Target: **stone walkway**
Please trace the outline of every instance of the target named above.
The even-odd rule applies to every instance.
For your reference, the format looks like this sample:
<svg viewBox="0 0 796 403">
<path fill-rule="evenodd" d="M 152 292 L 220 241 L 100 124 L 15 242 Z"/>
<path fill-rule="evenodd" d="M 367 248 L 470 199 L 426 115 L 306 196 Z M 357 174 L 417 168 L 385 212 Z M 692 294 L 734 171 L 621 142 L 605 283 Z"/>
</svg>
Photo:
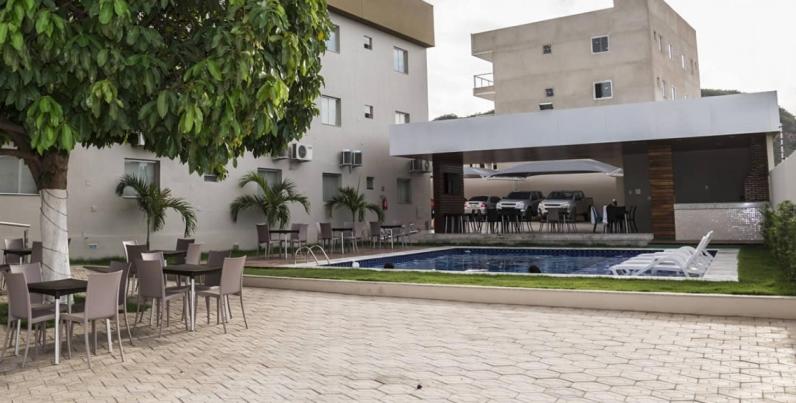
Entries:
<svg viewBox="0 0 796 403">
<path fill-rule="evenodd" d="M 23 370 L 13 356 L 0 363 L 0 401 L 86 400 L 105 401 L 213 401 L 217 400 L 280 401 L 444 401 L 461 402 L 510 401 L 667 401 L 674 400 L 715 402 L 744 400 L 796 401 L 795 322 L 783 321 L 507 306 L 364 297 L 246 288 L 249 329 L 245 330 L 236 306 L 229 334 L 224 334 L 220 326 L 200 324 L 197 333 L 187 334 L 175 315 L 171 328 L 159 339 L 151 329 L 138 329 L 135 347 L 125 344 L 127 363 L 122 363 L 102 348 L 89 371 L 81 349 L 59 366 L 50 365 L 51 353 L 43 353 Z M 202 303 L 199 318 L 205 314 Z"/>
</svg>

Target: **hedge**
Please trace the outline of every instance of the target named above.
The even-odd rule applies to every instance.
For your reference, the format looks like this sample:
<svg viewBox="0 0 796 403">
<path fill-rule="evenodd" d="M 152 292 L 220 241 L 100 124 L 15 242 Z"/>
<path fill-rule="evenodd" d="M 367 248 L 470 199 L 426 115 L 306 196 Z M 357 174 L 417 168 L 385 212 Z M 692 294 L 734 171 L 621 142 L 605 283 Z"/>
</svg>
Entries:
<svg viewBox="0 0 796 403">
<path fill-rule="evenodd" d="M 764 214 L 763 231 L 764 240 L 767 246 L 781 263 L 790 279 L 796 280 L 796 205 L 789 201 L 781 202 L 776 208 L 766 210 Z"/>
</svg>

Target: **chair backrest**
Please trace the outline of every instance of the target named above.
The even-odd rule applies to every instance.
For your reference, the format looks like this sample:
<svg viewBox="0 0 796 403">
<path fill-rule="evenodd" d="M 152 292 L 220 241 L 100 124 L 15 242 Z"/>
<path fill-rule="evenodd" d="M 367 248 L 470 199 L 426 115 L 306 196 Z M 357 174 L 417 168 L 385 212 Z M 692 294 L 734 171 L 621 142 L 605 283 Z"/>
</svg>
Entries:
<svg viewBox="0 0 796 403">
<path fill-rule="evenodd" d="M 84 313 L 84 317 L 88 320 L 109 318 L 117 315 L 119 304 L 119 290 L 121 283 L 122 271 L 113 271 L 106 273 L 92 273 L 87 276 L 87 286 Z"/>
<path fill-rule="evenodd" d="M 291 240 L 298 241 L 307 241 L 307 232 L 308 224 L 296 223 L 291 224 L 291 229 L 299 231 L 296 233 L 291 233 Z"/>
<path fill-rule="evenodd" d="M 598 222 L 598 214 L 596 208 L 593 206 L 591 206 L 590 209 L 590 223 L 593 224 L 599 223 Z"/>
<path fill-rule="evenodd" d="M 185 261 L 186 264 L 196 264 L 196 265 L 200 264 L 201 258 L 201 254 L 202 244 L 191 243 L 188 247 L 186 252 Z"/>
<path fill-rule="evenodd" d="M 149 249 L 145 245 L 126 245 L 125 250 L 126 248 L 127 253 L 126 254 L 128 258 L 127 261 L 131 263 L 130 272 L 131 275 L 135 275 L 137 272 L 137 262 L 141 261 L 141 254 Z"/>
<path fill-rule="evenodd" d="M 246 257 L 231 258 L 225 258 L 221 274 L 220 290 L 221 294 L 227 294 L 241 292 L 243 271 L 245 267 Z"/>
<path fill-rule="evenodd" d="M 20 249 L 24 248 L 24 239 L 20 238 L 15 238 L 11 239 L 4 239 L 5 249 Z M 5 264 L 16 264 L 22 262 L 22 256 L 17 255 L 13 254 L 5 254 Z"/>
<path fill-rule="evenodd" d="M 125 257 L 128 262 L 132 261 L 131 257 L 129 255 L 128 250 L 129 252 L 128 246 L 132 246 L 137 245 L 137 241 L 133 240 L 128 240 L 130 241 L 122 241 L 123 249 L 124 249 Z"/>
<path fill-rule="evenodd" d="M 41 263 L 43 259 L 43 246 L 42 242 L 38 241 L 34 241 L 32 244 L 30 260 L 31 263 L 37 263 L 35 262 Z"/>
<path fill-rule="evenodd" d="M 318 223 L 319 231 L 319 239 L 331 239 L 332 237 L 332 227 L 331 223 L 326 222 L 324 223 Z"/>
<path fill-rule="evenodd" d="M 189 245 L 193 244 L 195 241 L 194 239 L 180 238 L 177 239 L 176 247 L 175 249 L 179 251 L 184 251 L 188 250 Z"/>
<path fill-rule="evenodd" d="M 41 263 L 37 262 L 36 263 L 18 264 L 10 265 L 9 268 L 11 273 L 19 273 L 23 275 L 27 283 L 34 283 L 42 281 Z M 34 304 L 39 304 L 44 303 L 44 295 L 38 294 L 34 294 L 28 299 Z"/>
<path fill-rule="evenodd" d="M 257 232 L 257 236 L 258 244 L 260 244 L 267 243 L 271 241 L 270 232 L 270 230 L 267 224 L 256 224 Z"/>
<path fill-rule="evenodd" d="M 128 278 L 130 270 L 132 264 L 127 262 L 111 261 L 108 272 L 121 272 L 120 284 L 119 293 L 118 304 L 122 305 L 126 304 L 128 287 Z"/>
<path fill-rule="evenodd" d="M 373 237 L 381 234 L 381 223 L 372 221 L 370 223 L 369 221 L 369 226 L 370 236 Z"/>
<path fill-rule="evenodd" d="M 160 262 L 161 266 L 165 266 L 165 258 L 162 252 L 143 252 L 145 253 L 141 253 L 141 259 L 145 261 L 151 261 L 156 260 Z"/>
<path fill-rule="evenodd" d="M 562 220 L 562 210 L 558 208 L 548 208 L 547 211 L 547 222 L 561 222 Z"/>
<path fill-rule="evenodd" d="M 31 305 L 30 296 L 25 275 L 22 273 L 9 272 L 4 274 L 6 281 L 9 305 L 9 313 L 12 318 L 29 319 L 31 315 Z"/>
<path fill-rule="evenodd" d="M 230 256 L 230 251 L 226 250 L 227 251 L 210 251 L 208 254 L 208 259 L 207 264 L 210 266 L 219 266 L 223 267 L 225 259 Z M 204 276 L 204 286 L 219 286 L 221 281 L 221 272 L 213 272 L 215 273 L 210 273 Z"/>
<path fill-rule="evenodd" d="M 165 280 L 161 262 L 158 260 L 143 260 L 138 262 L 137 268 L 138 272 L 137 274 L 139 283 L 139 296 L 146 298 L 162 298 L 165 294 Z"/>
</svg>

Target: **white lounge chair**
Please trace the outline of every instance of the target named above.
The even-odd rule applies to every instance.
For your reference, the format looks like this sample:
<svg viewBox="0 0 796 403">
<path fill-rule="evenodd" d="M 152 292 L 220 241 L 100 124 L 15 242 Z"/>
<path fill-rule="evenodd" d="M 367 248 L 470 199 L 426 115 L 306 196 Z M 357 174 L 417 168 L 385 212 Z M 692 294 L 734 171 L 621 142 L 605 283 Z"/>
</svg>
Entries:
<svg viewBox="0 0 796 403">
<path fill-rule="evenodd" d="M 712 262 L 714 256 L 707 251 L 707 247 L 712 237 L 712 231 L 704 236 L 696 248 L 688 247 L 683 247 L 676 249 L 641 255 L 627 260 L 610 268 L 611 272 L 615 275 L 624 275 L 637 276 L 651 272 L 668 272 L 681 273 L 687 277 L 702 277 Z"/>
</svg>

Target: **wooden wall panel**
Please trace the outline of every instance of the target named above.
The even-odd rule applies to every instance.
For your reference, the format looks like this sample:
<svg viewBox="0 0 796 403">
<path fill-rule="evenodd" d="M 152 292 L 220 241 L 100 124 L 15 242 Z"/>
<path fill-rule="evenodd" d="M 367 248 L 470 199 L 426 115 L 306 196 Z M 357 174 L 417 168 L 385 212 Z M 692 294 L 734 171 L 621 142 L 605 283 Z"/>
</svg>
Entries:
<svg viewBox="0 0 796 403">
<path fill-rule="evenodd" d="M 436 233 L 442 233 L 446 232 L 444 218 L 447 215 L 462 215 L 464 212 L 464 202 L 463 157 L 461 153 L 448 153 L 446 154 L 436 154 L 432 156 L 433 170 L 433 194 L 435 206 L 434 228 Z M 452 174 L 455 179 L 455 183 L 449 184 L 454 186 L 446 192 L 445 178 L 447 174 Z M 448 228 L 447 232 L 458 232 L 456 228 Z"/>
<path fill-rule="evenodd" d="M 675 239 L 674 211 L 675 195 L 673 165 L 671 143 L 655 142 L 648 145 L 649 176 L 651 197 L 651 215 L 652 231 L 656 239 Z"/>
</svg>

